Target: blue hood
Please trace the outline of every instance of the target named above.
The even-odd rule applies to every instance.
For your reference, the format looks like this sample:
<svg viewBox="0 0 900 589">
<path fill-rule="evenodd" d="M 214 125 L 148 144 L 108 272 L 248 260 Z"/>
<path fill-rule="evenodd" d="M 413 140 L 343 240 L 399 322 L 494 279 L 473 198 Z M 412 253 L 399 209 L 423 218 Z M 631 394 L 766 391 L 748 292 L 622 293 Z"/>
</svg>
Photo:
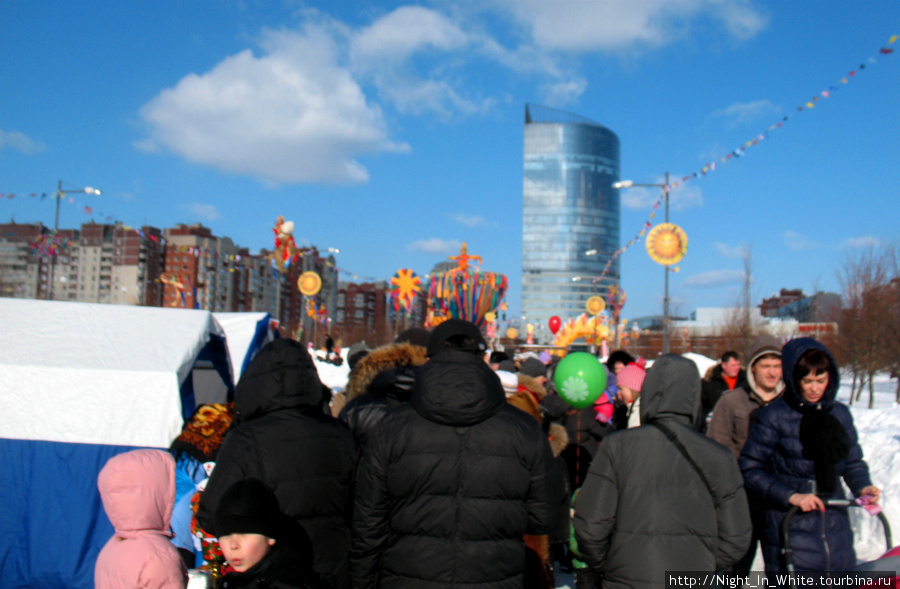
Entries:
<svg viewBox="0 0 900 589">
<path fill-rule="evenodd" d="M 800 408 L 806 405 L 795 385 L 793 376 L 796 365 L 800 357 L 809 350 L 816 349 L 825 353 L 831 361 L 832 368 L 829 377 L 829 383 L 822 399 L 819 404 L 824 408 L 830 408 L 835 402 L 840 383 L 840 379 L 836 361 L 830 351 L 820 342 L 812 338 L 805 337 L 792 340 L 786 343 L 782 350 L 782 359 L 783 379 L 785 386 L 785 401 L 794 408 Z"/>
</svg>

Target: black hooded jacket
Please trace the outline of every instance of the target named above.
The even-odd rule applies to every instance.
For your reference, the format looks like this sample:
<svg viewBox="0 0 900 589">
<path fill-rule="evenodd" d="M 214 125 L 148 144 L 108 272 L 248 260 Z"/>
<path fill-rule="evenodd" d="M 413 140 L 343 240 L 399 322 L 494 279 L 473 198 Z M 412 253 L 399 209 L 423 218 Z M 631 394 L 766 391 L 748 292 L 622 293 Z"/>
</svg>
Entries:
<svg viewBox="0 0 900 589">
<path fill-rule="evenodd" d="M 222 495 L 234 482 L 249 477 L 259 478 L 273 489 L 282 511 L 301 525 L 307 532 L 314 548 L 314 568 L 324 581 L 343 587 L 348 586 L 347 567 L 352 483 L 356 452 L 352 435 L 346 425 L 322 411 L 323 388 L 308 351 L 298 343 L 285 338 L 270 343 L 258 353 L 241 377 L 235 396 L 235 421 L 218 454 L 216 466 L 201 499 L 197 516 L 201 527 L 215 534 L 215 523 L 212 516 Z"/>
<path fill-rule="evenodd" d="M 369 386 L 367 392 L 350 400 L 339 415 L 339 419 L 347 424 L 361 448 L 365 446 L 368 440 L 369 433 L 381 420 L 388 411 L 409 400 L 415 380 L 416 366 L 402 366 L 388 369 L 378 374 Z"/>
<path fill-rule="evenodd" d="M 425 347 L 404 343 L 396 343 L 376 348 L 360 361 L 351 372 L 346 390 L 348 400 L 338 417 L 348 425 L 361 448 L 365 446 L 370 432 L 390 409 L 408 401 L 411 395 L 417 367 L 422 365 L 427 361 Z"/>
<path fill-rule="evenodd" d="M 549 444 L 536 419 L 508 404 L 498 377 L 478 356 L 455 350 L 443 350 L 419 370 L 410 403 L 389 412 L 373 432 L 360 462 L 354 513 L 351 573 L 355 589 L 423 588 L 521 589 L 526 555 L 523 535 L 547 533 L 553 524 L 562 491 L 560 472 L 555 466 Z"/>
<path fill-rule="evenodd" d="M 741 475 L 733 456 L 727 449 L 696 431 L 695 426 L 699 419 L 700 376 L 693 362 L 677 355 L 665 355 L 656 360 L 648 372 L 641 393 L 641 426 L 613 433 L 603 440 L 577 499 L 574 522 L 579 552 L 590 568 L 603 574 L 603 589 L 664 587 L 666 571 L 718 571 L 735 562 L 746 552 L 751 536 L 751 521 Z M 709 481 L 711 490 L 690 462 L 654 422 L 671 430 Z"/>
</svg>

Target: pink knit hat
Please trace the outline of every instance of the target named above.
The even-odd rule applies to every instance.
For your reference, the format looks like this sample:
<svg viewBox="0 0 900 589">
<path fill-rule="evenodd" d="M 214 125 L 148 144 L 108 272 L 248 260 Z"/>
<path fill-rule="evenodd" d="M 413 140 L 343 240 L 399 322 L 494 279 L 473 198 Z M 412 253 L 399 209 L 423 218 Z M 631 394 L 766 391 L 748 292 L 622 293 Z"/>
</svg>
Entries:
<svg viewBox="0 0 900 589">
<path fill-rule="evenodd" d="M 632 363 L 623 368 L 616 377 L 618 386 L 624 386 L 636 392 L 640 392 L 646 375 L 646 371 L 638 365 L 634 363 Z"/>
</svg>

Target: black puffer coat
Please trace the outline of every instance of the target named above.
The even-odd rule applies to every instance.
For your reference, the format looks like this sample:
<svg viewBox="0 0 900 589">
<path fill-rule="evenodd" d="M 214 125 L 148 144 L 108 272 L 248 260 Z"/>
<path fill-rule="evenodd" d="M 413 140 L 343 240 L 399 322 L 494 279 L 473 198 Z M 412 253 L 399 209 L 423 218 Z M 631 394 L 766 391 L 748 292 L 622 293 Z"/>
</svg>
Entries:
<svg viewBox="0 0 900 589">
<path fill-rule="evenodd" d="M 339 419 L 347 423 L 360 447 L 365 447 L 369 433 L 381 420 L 387 411 L 409 400 L 415 380 L 416 368 L 426 362 L 425 348 L 403 343 L 380 347 L 368 354 L 354 369 L 351 373 L 347 388 L 348 401 L 339 415 Z"/>
<path fill-rule="evenodd" d="M 855 495 L 871 484 L 868 468 L 863 458 L 856 431 L 848 408 L 835 400 L 839 384 L 839 374 L 831 354 L 822 344 L 810 338 L 799 338 L 786 343 L 782 353 L 784 394 L 762 410 L 743 449 L 739 462 L 745 479 L 748 492 L 757 495 L 766 506 L 766 527 L 762 542 L 766 571 L 770 573 L 782 572 L 785 568 L 781 552 L 781 524 L 788 508 L 791 494 L 812 492 L 811 483 L 816 480 L 815 463 L 803 457 L 803 449 L 800 439 L 800 424 L 804 414 L 811 411 L 831 412 L 843 426 L 849 438 L 850 446 L 847 458 L 835 465 L 833 474 L 843 478 Z M 849 571 L 856 565 L 852 533 L 845 509 L 829 508 L 824 513 L 815 511 L 796 515 L 791 520 L 791 545 L 794 565 L 798 571 Z M 833 368 L 822 400 L 816 404 L 805 403 L 793 383 L 793 374 L 798 358 L 809 349 L 819 349 L 830 356 Z M 840 483 L 835 484 L 836 489 L 828 498 L 845 498 Z"/>
<path fill-rule="evenodd" d="M 277 543 L 270 552 L 258 563 L 243 573 L 233 571 L 225 574 L 217 582 L 216 589 L 320 589 L 324 587 L 307 566 L 304 560 L 307 555 L 301 553 L 294 546 Z"/>
<path fill-rule="evenodd" d="M 235 396 L 235 421 L 218 454 L 216 466 L 198 507 L 198 521 L 203 528 L 216 533 L 212 516 L 223 493 L 235 482 L 247 477 L 258 477 L 272 488 L 284 513 L 299 523 L 307 532 L 314 548 L 314 568 L 324 581 L 342 587 L 348 586 L 347 565 L 351 503 L 351 489 L 356 453 L 352 435 L 346 425 L 322 411 L 323 388 L 309 353 L 301 344 L 281 338 L 270 343 L 258 353 L 241 377 Z"/>
<path fill-rule="evenodd" d="M 696 431 L 695 426 L 699 417 L 700 376 L 693 362 L 677 355 L 664 355 L 648 371 L 641 393 L 641 426 L 613 433 L 603 440 L 578 497 L 574 522 L 579 552 L 591 569 L 603 575 L 603 589 L 664 587 L 666 571 L 718 571 L 735 562 L 746 552 L 751 536 L 751 521 L 742 479 L 733 456 L 727 449 Z M 708 479 L 712 487 L 712 492 L 689 461 L 653 422 L 658 422 L 671 430 Z"/>
<path fill-rule="evenodd" d="M 443 350 L 419 370 L 411 402 L 388 413 L 370 437 L 360 462 L 354 513 L 351 573 L 355 589 L 419 588 L 521 589 L 526 552 L 523 534 L 546 534 L 554 522 L 562 494 L 561 477 L 545 435 L 535 419 L 507 403 L 498 377 L 478 356 L 455 350 Z"/>
</svg>

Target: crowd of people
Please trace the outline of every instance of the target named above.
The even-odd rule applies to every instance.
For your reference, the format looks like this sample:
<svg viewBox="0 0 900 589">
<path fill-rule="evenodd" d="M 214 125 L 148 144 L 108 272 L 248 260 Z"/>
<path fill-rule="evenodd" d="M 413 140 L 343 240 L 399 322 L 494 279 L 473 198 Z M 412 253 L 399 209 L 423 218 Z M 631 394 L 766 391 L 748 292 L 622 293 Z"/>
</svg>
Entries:
<svg viewBox="0 0 900 589">
<path fill-rule="evenodd" d="M 860 503 L 873 508 L 881 495 L 870 479 L 848 409 L 836 400 L 840 372 L 830 352 L 816 340 L 802 337 L 785 343 L 764 335 L 752 343 L 746 368 L 731 350 L 702 378 L 693 361 L 669 353 L 648 364 L 619 349 L 603 360 L 607 386 L 591 405 L 578 410 L 557 393 L 553 375 L 560 356 L 490 350 L 476 325 L 452 318 L 431 330 L 407 329 L 394 343 L 371 349 L 361 343 L 348 348 L 349 382 L 337 393 L 322 385 L 308 348 L 290 339 L 275 340 L 258 352 L 242 375 L 231 404 L 200 407 L 168 450 L 134 450 L 109 459 L 97 483 L 115 533 L 99 555 L 95 571 L 96 587 L 186 587 L 188 569 L 207 569 L 217 587 L 372 588 L 552 589 L 558 572 L 574 573 L 576 588 L 663 587 L 667 571 L 728 571 L 746 577 L 760 542 L 767 574 L 783 571 L 781 523 L 791 506 L 801 512 L 791 522 L 794 567 L 802 571 L 848 571 L 856 562 L 846 509 L 825 508 L 828 498 L 844 498 L 842 479 Z"/>
</svg>

